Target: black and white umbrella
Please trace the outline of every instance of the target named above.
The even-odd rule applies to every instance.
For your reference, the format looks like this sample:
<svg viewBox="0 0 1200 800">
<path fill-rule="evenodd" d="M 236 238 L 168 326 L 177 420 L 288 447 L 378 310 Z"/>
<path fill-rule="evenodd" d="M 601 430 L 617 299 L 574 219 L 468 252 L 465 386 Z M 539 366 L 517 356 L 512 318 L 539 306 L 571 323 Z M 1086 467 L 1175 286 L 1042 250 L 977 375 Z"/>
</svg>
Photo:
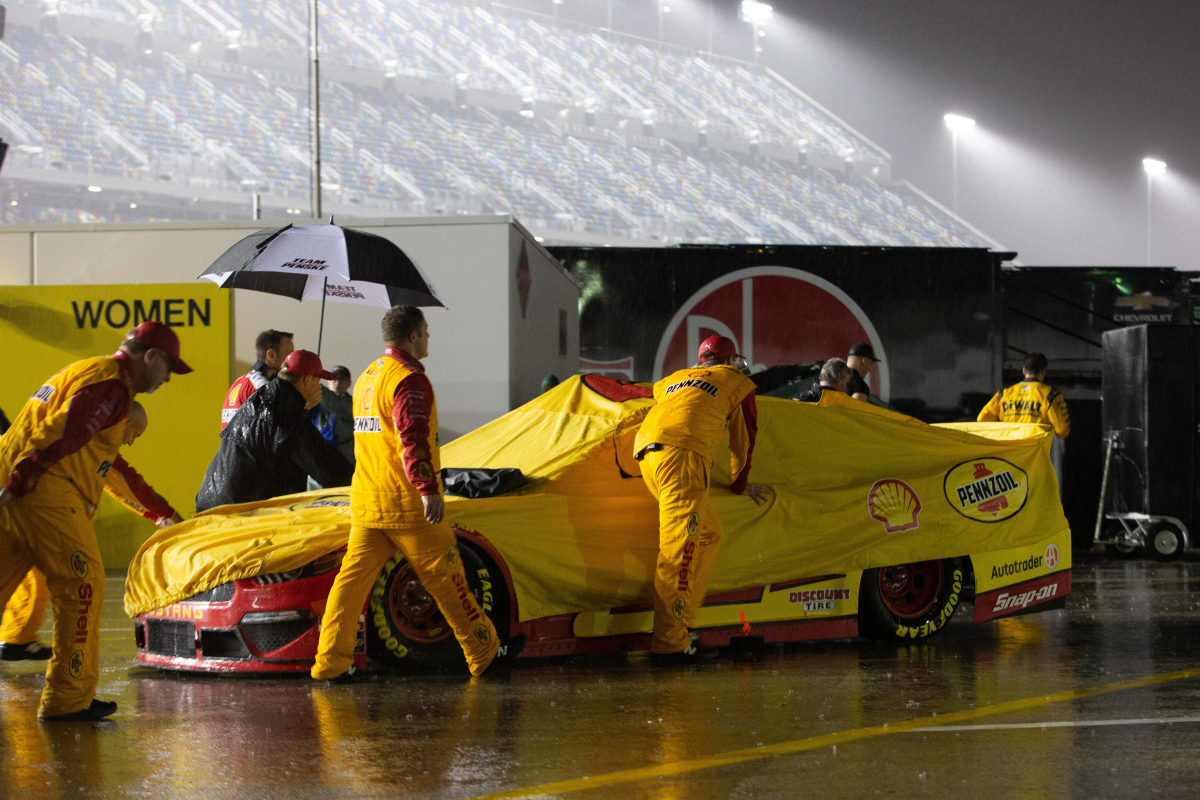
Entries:
<svg viewBox="0 0 1200 800">
<path fill-rule="evenodd" d="M 276 294 L 300 300 L 322 300 L 318 353 L 323 332 L 324 302 L 329 301 L 375 306 L 386 309 L 394 305 L 445 306 L 422 268 L 398 246 L 381 236 L 335 225 L 330 224 L 264 229 L 244 238 L 227 250 L 199 277 L 212 281 L 222 288 L 237 288 Z"/>
</svg>

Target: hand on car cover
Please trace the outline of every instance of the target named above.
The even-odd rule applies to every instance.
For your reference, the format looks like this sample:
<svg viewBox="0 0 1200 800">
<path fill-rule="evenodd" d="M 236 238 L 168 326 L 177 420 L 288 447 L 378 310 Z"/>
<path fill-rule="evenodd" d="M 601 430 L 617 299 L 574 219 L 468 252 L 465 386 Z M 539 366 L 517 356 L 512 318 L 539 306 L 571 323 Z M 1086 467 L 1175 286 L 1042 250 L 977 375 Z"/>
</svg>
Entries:
<svg viewBox="0 0 1200 800">
<path fill-rule="evenodd" d="M 747 485 L 745 494 L 752 498 L 756 504 L 761 505 L 770 497 L 773 491 L 771 487 L 765 484 L 751 483 Z"/>
<path fill-rule="evenodd" d="M 156 521 L 156 525 L 161 528 L 165 528 L 183 521 L 183 519 L 177 511 L 172 517 L 161 517 Z"/>
<path fill-rule="evenodd" d="M 443 497 L 439 494 L 422 495 L 424 507 L 424 513 L 428 522 L 435 524 L 442 521 L 444 514 L 444 502 Z"/>
</svg>

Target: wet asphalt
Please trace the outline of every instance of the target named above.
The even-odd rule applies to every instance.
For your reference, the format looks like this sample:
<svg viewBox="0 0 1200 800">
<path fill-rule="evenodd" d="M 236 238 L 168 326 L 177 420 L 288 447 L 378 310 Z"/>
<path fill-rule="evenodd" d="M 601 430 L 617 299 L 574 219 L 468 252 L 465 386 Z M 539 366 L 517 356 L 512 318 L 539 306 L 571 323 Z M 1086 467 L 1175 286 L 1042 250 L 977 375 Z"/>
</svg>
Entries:
<svg viewBox="0 0 1200 800">
<path fill-rule="evenodd" d="M 135 665 L 132 626 L 120 609 L 121 576 L 110 574 L 103 618 L 100 697 L 119 701 L 116 717 L 102 723 L 37 724 L 42 663 L 0 665 L 0 798 L 279 798 L 504 797 L 653 798 L 1078 798 L 1196 797 L 1200 787 L 1200 562 L 1111 561 L 1092 557 L 1075 568 L 1068 609 L 974 626 L 969 605 L 935 638 L 923 644 L 884 645 L 857 640 L 827 641 L 725 656 L 708 665 L 686 669 L 655 668 L 643 654 L 523 662 L 504 675 L 473 680 L 463 675 L 381 676 L 355 685 L 323 685 L 301 678 L 200 677 L 162 673 Z"/>
</svg>

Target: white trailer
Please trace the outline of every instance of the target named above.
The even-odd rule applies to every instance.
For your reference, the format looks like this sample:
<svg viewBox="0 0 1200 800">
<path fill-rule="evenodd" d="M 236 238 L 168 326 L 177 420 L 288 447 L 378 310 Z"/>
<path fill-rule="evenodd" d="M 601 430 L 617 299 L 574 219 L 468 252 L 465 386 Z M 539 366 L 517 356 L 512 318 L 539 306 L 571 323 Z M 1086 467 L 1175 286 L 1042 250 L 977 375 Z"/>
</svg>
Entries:
<svg viewBox="0 0 1200 800">
<path fill-rule="evenodd" d="M 565 269 L 510 215 L 337 219 L 337 224 L 369 231 L 394 241 L 423 267 L 449 308 L 426 310 L 431 330 L 430 356 L 425 363 L 437 391 L 443 443 L 487 422 L 536 396 L 547 373 L 563 378 L 577 371 L 579 363 L 578 316 L 579 286 Z M 283 221 L 257 221 L 65 224 L 0 227 L 0 285 L 59 285 L 190 283 L 231 244 L 256 230 L 288 224 Z M 234 290 L 229 380 L 245 372 L 255 359 L 254 340 L 260 329 L 272 328 L 295 332 L 296 346 L 316 350 L 320 305 L 244 290 Z M 345 364 L 355 377 L 381 350 L 379 323 L 381 310 L 331 303 L 326 306 L 322 360 L 326 366 Z M 220 408 L 212 409 L 214 428 L 219 422 Z M 315 224 L 314 219 L 292 224 Z"/>
</svg>

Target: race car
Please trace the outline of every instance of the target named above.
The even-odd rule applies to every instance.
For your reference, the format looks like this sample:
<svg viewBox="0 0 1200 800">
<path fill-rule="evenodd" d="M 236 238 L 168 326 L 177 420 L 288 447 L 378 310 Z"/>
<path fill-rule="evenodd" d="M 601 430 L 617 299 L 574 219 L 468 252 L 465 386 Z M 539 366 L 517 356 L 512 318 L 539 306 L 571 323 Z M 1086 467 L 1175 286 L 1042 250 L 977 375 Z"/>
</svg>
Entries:
<svg viewBox="0 0 1200 800">
<path fill-rule="evenodd" d="M 773 487 L 772 499 L 761 506 L 728 490 L 727 450 L 718 452 L 711 493 L 725 530 L 721 550 L 694 627 L 701 643 L 778 642 L 862 636 L 896 640 L 924 639 L 940 631 L 964 602 L 973 602 L 975 622 L 1061 607 L 1070 591 L 1070 536 L 1049 457 L 1050 433 L 1041 426 L 980 423 L 934 426 L 828 392 L 819 405 L 761 397 L 752 479 Z M 456 467 L 447 487 L 470 497 L 447 496 L 447 517 L 454 526 L 471 590 L 502 636 L 525 632 L 524 658 L 643 649 L 649 647 L 658 509 L 642 481 L 632 448 L 638 427 L 653 402 L 649 386 L 584 374 L 443 448 L 443 463 Z M 138 662 L 166 669 L 217 672 L 306 671 L 312 664 L 325 603 L 349 535 L 349 490 L 334 489 L 215 509 L 157 533 L 141 548 L 128 573 L 124 607 L 134 621 Z M 399 551 L 384 566 L 362 611 L 356 659 L 405 670 L 465 663 L 448 624 Z M 525 481 L 511 489 L 513 474 Z"/>
</svg>

